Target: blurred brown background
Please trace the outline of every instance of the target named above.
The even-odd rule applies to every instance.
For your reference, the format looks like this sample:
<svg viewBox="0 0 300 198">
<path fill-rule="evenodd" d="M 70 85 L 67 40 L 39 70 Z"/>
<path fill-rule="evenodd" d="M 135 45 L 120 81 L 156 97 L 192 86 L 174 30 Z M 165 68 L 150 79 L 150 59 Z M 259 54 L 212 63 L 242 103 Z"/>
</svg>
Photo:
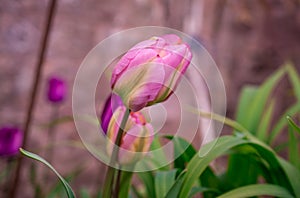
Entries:
<svg viewBox="0 0 300 198">
<path fill-rule="evenodd" d="M 103 39 L 112 34 L 124 29 L 148 25 L 169 27 L 185 32 L 198 39 L 212 55 L 222 73 L 225 82 L 228 100 L 228 115 L 233 118 L 239 92 L 245 84 L 259 84 L 277 68 L 287 60 L 292 60 L 298 69 L 300 68 L 300 0 L 148 0 L 59 0 L 55 14 L 45 63 L 43 69 L 43 77 L 34 115 L 34 125 L 30 134 L 30 144 L 33 151 L 38 151 L 46 142 L 44 137 L 45 131 L 40 124 L 47 122 L 50 116 L 51 106 L 45 99 L 45 92 L 46 80 L 51 74 L 59 75 L 67 81 L 69 89 L 67 101 L 60 107 L 60 115 L 71 115 L 71 96 L 72 84 L 78 68 L 86 54 Z M 0 125 L 8 123 L 19 125 L 20 127 L 24 124 L 26 109 L 28 105 L 33 76 L 46 15 L 46 11 L 49 0 L 1 0 L 0 7 Z M 80 166 L 83 161 L 87 165 L 85 169 L 74 182 L 73 186 L 79 185 L 94 189 L 96 181 L 101 180 L 104 176 L 102 171 L 97 170 L 100 163 L 84 150 L 57 146 L 56 151 L 57 157 L 53 163 L 56 168 L 63 174 L 67 172 L 66 165 L 71 169 Z M 79 139 L 74 127 L 70 122 L 60 126 L 57 136 L 58 140 Z M 279 111 L 289 104 L 290 98 L 280 97 L 277 102 Z M 32 197 L 26 182 L 22 186 L 23 192 L 19 197 Z M 288 91 L 284 82 L 277 91 L 279 96 Z M 25 171 L 21 181 L 25 181 L 29 173 Z M 52 180 L 46 181 L 52 184 L 55 179 L 54 175 Z M 41 169 L 46 170 L 41 166 L 37 166 Z"/>
</svg>

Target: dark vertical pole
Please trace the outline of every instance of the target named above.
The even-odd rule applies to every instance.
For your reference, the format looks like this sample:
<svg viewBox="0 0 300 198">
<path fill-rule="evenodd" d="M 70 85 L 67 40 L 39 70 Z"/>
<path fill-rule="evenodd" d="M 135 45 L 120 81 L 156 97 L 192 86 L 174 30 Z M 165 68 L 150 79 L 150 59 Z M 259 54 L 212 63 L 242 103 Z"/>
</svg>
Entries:
<svg viewBox="0 0 300 198">
<path fill-rule="evenodd" d="M 38 89 L 39 87 L 41 77 L 42 69 L 46 53 L 49 37 L 50 32 L 56 5 L 56 0 L 51 0 L 49 4 L 46 21 L 41 40 L 39 52 L 36 67 L 33 85 L 31 93 L 30 101 L 26 116 L 26 119 L 24 129 L 24 136 L 23 143 L 22 147 L 26 149 L 27 148 L 28 140 L 32 118 L 33 113 L 36 101 Z M 18 159 L 15 175 L 11 188 L 9 195 L 10 198 L 15 198 L 22 170 L 22 166 L 23 158 L 21 155 Z"/>
</svg>

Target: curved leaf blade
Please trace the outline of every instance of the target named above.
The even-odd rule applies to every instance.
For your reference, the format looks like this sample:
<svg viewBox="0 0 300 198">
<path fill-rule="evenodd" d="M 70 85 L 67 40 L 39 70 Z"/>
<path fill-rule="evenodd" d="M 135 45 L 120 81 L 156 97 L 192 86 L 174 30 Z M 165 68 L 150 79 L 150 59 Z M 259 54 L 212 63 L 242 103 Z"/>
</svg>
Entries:
<svg viewBox="0 0 300 198">
<path fill-rule="evenodd" d="M 71 187 L 65 180 L 55 169 L 55 168 L 44 159 L 38 155 L 25 150 L 21 148 L 20 147 L 20 152 L 24 155 L 30 158 L 38 161 L 42 163 L 51 169 L 58 177 L 62 183 L 66 191 L 68 198 L 75 198 L 75 195 Z"/>
<path fill-rule="evenodd" d="M 177 170 L 175 169 L 176 170 L 164 171 L 159 171 L 156 173 L 155 180 L 155 186 L 156 198 L 164 198 L 167 194 L 169 190 L 170 190 L 172 186 L 175 182 L 175 178 Z"/>
<path fill-rule="evenodd" d="M 181 198 L 187 197 L 194 184 L 198 179 L 199 177 L 204 171 L 209 164 L 209 163 L 222 154 L 226 152 L 230 149 L 240 144 L 246 143 L 246 141 L 239 137 L 229 136 L 223 136 L 203 146 L 198 153 L 194 156 L 190 162 L 187 167 L 187 172 L 184 178 L 184 180 L 182 188 L 179 197 L 183 197 Z M 203 152 L 208 154 L 203 157 L 199 157 Z M 212 143 L 214 146 L 213 148 L 211 145 Z M 210 151 L 206 150 L 208 149 L 212 149 Z"/>
<path fill-rule="evenodd" d="M 217 197 L 218 198 L 232 198 L 232 197 L 236 198 L 240 198 L 258 196 L 264 195 L 280 197 L 285 198 L 293 198 L 293 196 L 284 188 L 280 186 L 271 184 L 254 184 L 252 185 L 244 186 L 233 190 L 226 193 Z"/>
<path fill-rule="evenodd" d="M 165 197 L 165 198 L 169 198 L 178 197 L 181 187 L 183 183 L 183 177 L 186 172 L 187 171 L 182 171 L 178 177 L 177 178 L 175 182 L 170 189 Z"/>
</svg>

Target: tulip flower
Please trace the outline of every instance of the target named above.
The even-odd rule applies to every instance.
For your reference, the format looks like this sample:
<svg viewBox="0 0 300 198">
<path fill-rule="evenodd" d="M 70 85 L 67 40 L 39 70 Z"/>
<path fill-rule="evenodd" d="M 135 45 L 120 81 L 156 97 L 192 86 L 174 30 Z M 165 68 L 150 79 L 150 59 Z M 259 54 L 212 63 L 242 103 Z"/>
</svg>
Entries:
<svg viewBox="0 0 300 198">
<path fill-rule="evenodd" d="M 66 87 L 65 86 L 65 82 L 61 79 L 57 77 L 51 77 L 48 81 L 48 99 L 49 101 L 54 103 L 58 103 L 62 102 L 65 98 Z"/>
<path fill-rule="evenodd" d="M 148 151 L 153 140 L 153 128 L 151 124 L 147 123 L 145 117 L 139 112 L 131 112 L 128 119 L 124 129 L 124 134 L 123 134 L 118 155 L 118 162 L 121 164 L 129 164 L 137 161 L 144 156 L 146 151 Z M 115 143 L 124 114 L 125 114 L 126 108 L 123 104 L 122 106 L 117 107 L 112 116 L 109 123 L 107 131 L 107 137 L 111 140 L 107 142 L 107 151 L 110 156 L 113 151 L 113 147 L 116 146 Z"/>
<path fill-rule="evenodd" d="M 119 61 L 114 68 L 112 73 L 111 84 L 113 91 L 121 97 L 125 106 L 135 112 L 140 110 L 145 107 L 157 103 L 165 101 L 175 90 L 179 82 L 181 77 L 185 72 L 189 65 L 192 58 L 192 54 L 188 45 L 181 40 L 177 35 L 170 34 L 159 37 L 153 37 L 148 40 L 139 43 L 129 50 Z"/>
<path fill-rule="evenodd" d="M 22 144 L 23 136 L 22 132 L 18 128 L 10 126 L 5 126 L 1 128 L 0 129 L 0 156 L 11 156 L 15 155 L 19 152 L 19 148 L 20 148 Z"/>
</svg>

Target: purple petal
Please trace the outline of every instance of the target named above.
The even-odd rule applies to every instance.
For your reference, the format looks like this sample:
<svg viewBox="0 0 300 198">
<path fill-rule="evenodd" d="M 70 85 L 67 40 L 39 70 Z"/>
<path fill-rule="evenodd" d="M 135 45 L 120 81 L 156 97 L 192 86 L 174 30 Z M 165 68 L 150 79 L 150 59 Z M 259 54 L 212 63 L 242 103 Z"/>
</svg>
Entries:
<svg viewBox="0 0 300 198">
<path fill-rule="evenodd" d="M 107 133 L 108 126 L 114 111 L 114 110 L 118 108 L 118 107 L 123 105 L 121 98 L 115 94 L 110 94 L 106 101 L 103 109 L 101 115 L 101 125 L 102 129 L 105 134 Z"/>
</svg>

